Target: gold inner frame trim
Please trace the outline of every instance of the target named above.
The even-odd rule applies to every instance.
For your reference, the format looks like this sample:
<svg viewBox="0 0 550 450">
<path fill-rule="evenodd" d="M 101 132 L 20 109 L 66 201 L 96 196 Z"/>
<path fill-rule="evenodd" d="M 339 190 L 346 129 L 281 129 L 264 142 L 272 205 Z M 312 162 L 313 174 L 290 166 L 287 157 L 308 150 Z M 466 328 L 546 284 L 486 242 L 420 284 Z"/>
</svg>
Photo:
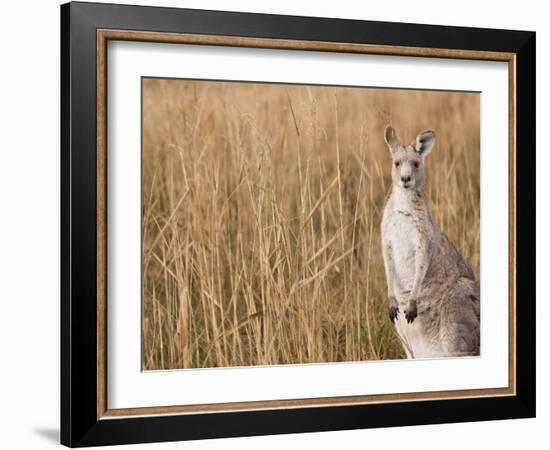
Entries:
<svg viewBox="0 0 550 450">
<path fill-rule="evenodd" d="M 515 131 L 516 127 L 516 53 L 364 44 L 239 37 L 235 36 L 206 35 L 103 29 L 97 29 L 97 36 L 97 338 L 97 419 L 113 419 L 132 416 L 146 416 L 184 414 L 211 413 L 250 410 L 281 409 L 430 400 L 439 400 L 484 397 L 511 396 L 516 394 L 516 249 L 515 223 L 516 211 Z M 422 392 L 278 400 L 250 401 L 193 405 L 156 406 L 133 408 L 108 409 L 107 400 L 107 298 L 106 294 L 107 268 L 107 232 L 106 228 L 107 198 L 107 44 L 108 40 L 113 40 L 241 47 L 371 54 L 398 56 L 483 60 L 507 62 L 509 75 L 509 274 L 509 356 L 508 387 L 498 388 Z"/>
</svg>

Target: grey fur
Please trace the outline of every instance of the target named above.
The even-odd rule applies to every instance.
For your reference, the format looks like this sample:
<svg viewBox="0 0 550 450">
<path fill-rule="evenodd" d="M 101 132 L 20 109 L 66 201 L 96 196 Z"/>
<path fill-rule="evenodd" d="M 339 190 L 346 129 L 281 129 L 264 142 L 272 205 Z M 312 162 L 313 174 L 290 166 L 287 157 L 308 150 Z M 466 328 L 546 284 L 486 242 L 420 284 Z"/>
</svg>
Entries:
<svg viewBox="0 0 550 450">
<path fill-rule="evenodd" d="M 408 358 L 424 358 L 450 356 L 480 355 L 480 304 L 479 285 L 471 269 L 457 249 L 433 222 L 424 196 L 425 176 L 424 159 L 431 151 L 435 142 L 435 132 L 429 131 L 420 132 L 413 146 L 402 144 L 393 128 L 388 125 L 384 137 L 392 156 L 392 191 L 385 206 L 381 228 L 383 253 L 388 289 L 389 315 L 395 326 Z"/>
</svg>

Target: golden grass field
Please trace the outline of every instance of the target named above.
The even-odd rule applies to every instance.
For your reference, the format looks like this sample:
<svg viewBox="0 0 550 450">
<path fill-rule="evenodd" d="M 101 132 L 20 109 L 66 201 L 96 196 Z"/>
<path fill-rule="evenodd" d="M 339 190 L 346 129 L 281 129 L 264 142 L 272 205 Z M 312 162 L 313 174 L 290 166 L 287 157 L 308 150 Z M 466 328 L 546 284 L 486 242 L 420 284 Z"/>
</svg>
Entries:
<svg viewBox="0 0 550 450">
<path fill-rule="evenodd" d="M 435 149 L 427 159 L 427 196 L 433 219 L 459 249 L 479 277 L 479 135 L 479 94 L 423 91 L 178 80 L 143 79 L 143 366 L 145 370 L 393 359 L 405 357 L 388 316 L 387 292 L 380 240 L 380 220 L 390 185 L 391 157 L 382 137 L 385 125 L 391 122 L 403 139 L 411 142 L 422 129 L 434 129 L 438 135 Z"/>
</svg>

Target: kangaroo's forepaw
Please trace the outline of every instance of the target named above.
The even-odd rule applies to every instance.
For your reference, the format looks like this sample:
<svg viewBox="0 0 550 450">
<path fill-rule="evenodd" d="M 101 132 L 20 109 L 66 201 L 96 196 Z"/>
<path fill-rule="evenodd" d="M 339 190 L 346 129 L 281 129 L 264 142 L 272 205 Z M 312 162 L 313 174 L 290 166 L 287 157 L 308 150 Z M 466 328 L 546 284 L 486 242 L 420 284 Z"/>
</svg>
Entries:
<svg viewBox="0 0 550 450">
<path fill-rule="evenodd" d="M 389 317 L 392 322 L 396 319 L 399 312 L 399 308 L 395 306 L 390 306 L 389 309 Z"/>
<path fill-rule="evenodd" d="M 409 303 L 408 307 L 407 308 L 404 312 L 405 313 L 405 317 L 408 323 L 412 323 L 414 321 L 418 314 L 417 315 L 417 310 L 416 303 Z"/>
<path fill-rule="evenodd" d="M 397 300 L 394 296 L 390 295 L 389 298 L 389 308 L 388 313 L 389 311 L 389 317 L 392 322 L 396 319 L 399 312 L 398 304 Z"/>
</svg>

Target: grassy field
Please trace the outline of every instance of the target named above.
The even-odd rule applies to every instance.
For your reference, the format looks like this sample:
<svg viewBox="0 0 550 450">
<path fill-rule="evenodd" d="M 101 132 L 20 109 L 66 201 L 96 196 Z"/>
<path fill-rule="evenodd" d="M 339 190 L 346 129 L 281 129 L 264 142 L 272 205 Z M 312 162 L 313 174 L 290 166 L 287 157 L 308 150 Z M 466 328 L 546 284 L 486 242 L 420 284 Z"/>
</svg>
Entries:
<svg viewBox="0 0 550 450">
<path fill-rule="evenodd" d="M 391 158 L 383 140 L 383 127 L 391 122 L 404 141 L 412 141 L 420 130 L 429 128 L 437 131 L 437 145 L 427 160 L 427 196 L 434 221 L 447 234 L 479 276 L 479 94 L 469 93 L 431 92 L 421 91 L 147 79 L 143 80 L 143 367 L 147 370 L 162 369 L 394 359 L 405 357 L 387 314 L 386 284 L 380 245 L 380 220 L 390 185 Z"/>
</svg>

